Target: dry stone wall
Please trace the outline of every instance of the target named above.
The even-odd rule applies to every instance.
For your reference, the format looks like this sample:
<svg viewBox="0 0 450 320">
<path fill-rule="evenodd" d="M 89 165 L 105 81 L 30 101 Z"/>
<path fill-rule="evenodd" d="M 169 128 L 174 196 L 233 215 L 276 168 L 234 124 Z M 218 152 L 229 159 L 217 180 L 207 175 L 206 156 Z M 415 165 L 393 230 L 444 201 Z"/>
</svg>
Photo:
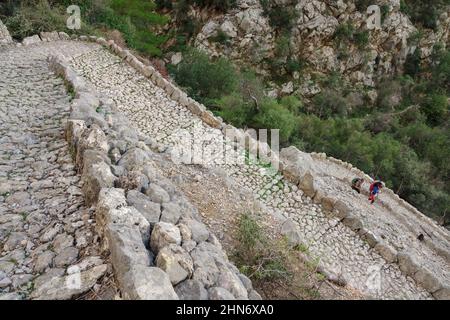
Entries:
<svg viewBox="0 0 450 320">
<path fill-rule="evenodd" d="M 72 112 L 67 125 L 66 135 L 83 180 L 83 191 L 87 204 L 95 204 L 98 231 L 104 240 L 104 249 L 111 253 L 111 261 L 124 298 L 133 299 L 260 299 L 258 293 L 252 288 L 251 283 L 228 259 L 216 238 L 199 219 L 197 211 L 173 185 L 159 173 L 152 159 L 153 153 L 149 147 L 155 145 L 151 140 L 138 134 L 123 116 L 117 113 L 112 102 L 98 95 L 92 87 L 74 72 L 63 58 L 54 56 L 49 60 L 53 70 L 64 78 L 76 94 L 72 104 Z M 99 43 L 106 44 L 104 39 L 96 39 Z"/>
</svg>

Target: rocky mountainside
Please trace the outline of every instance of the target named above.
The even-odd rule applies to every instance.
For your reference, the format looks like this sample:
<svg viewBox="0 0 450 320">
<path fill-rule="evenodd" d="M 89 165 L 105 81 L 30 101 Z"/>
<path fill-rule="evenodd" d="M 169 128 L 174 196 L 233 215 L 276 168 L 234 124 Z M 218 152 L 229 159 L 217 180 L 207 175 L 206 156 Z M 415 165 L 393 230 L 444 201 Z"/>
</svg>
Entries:
<svg viewBox="0 0 450 320">
<path fill-rule="evenodd" d="M 271 84 L 273 88 L 272 95 L 285 95 L 295 92 L 308 99 L 321 91 L 318 78 L 336 70 L 351 83 L 369 89 L 369 99 L 375 100 L 376 91 L 370 91 L 383 76 L 389 76 L 400 72 L 408 55 L 420 48 L 421 59 L 426 61 L 432 53 L 434 45 L 438 43 L 448 44 L 450 17 L 445 11 L 439 16 L 436 29 L 422 29 L 420 38 L 413 39 L 419 32 L 418 28 L 402 10 L 400 0 L 352 1 L 286 0 L 267 1 L 251 0 L 239 0 L 236 7 L 223 14 L 192 6 L 187 14 L 192 19 L 199 23 L 198 31 L 193 38 L 193 46 L 207 51 L 210 56 L 226 56 L 240 65 L 250 66 L 258 73 L 274 79 L 274 71 L 281 80 Z M 376 14 L 366 12 L 369 5 L 378 5 L 381 24 L 379 28 L 370 24 Z M 174 17 L 175 25 L 180 22 Z M 178 60 L 176 55 L 174 61 Z"/>
</svg>

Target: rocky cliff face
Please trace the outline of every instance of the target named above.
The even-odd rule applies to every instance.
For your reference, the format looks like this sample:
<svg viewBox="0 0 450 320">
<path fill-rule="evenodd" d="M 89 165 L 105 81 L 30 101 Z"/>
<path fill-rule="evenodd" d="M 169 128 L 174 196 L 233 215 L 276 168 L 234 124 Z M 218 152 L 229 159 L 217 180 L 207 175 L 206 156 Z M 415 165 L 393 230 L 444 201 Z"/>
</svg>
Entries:
<svg viewBox="0 0 450 320">
<path fill-rule="evenodd" d="M 413 41 L 418 29 L 400 9 L 400 0 L 373 0 L 380 10 L 380 27 L 372 29 L 367 24 L 367 20 L 376 15 L 367 13 L 367 5 L 360 5 L 361 1 L 349 0 L 320 1 L 316 0 L 277 0 L 273 1 L 239 0 L 236 8 L 224 14 L 215 15 L 205 14 L 193 7 L 188 15 L 196 19 L 203 17 L 201 30 L 193 41 L 196 47 L 205 50 L 212 56 L 227 56 L 240 65 L 250 65 L 260 74 L 272 77 L 274 66 L 281 74 L 283 80 L 273 85 L 272 95 L 297 93 L 307 98 L 318 94 L 321 90 L 318 78 L 335 70 L 351 83 L 372 88 L 380 77 L 400 72 L 407 55 L 415 50 L 417 46 L 421 48 L 421 58 L 426 59 L 430 56 L 435 43 L 448 43 L 450 19 L 447 13 L 442 13 L 438 20 L 436 30 L 424 29 L 419 41 Z M 283 26 L 272 24 L 270 12 L 274 8 L 282 8 L 278 17 L 272 18 L 276 21 L 283 21 L 288 13 L 291 19 Z M 288 61 L 300 62 L 303 66 L 301 73 L 280 67 Z"/>
</svg>

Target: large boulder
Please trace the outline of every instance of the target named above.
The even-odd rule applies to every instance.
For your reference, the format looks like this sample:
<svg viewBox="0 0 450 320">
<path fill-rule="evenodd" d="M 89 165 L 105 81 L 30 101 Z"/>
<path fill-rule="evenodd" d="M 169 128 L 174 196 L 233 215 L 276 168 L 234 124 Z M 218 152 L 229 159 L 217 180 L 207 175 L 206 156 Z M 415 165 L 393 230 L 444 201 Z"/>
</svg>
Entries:
<svg viewBox="0 0 450 320">
<path fill-rule="evenodd" d="M 288 241 L 291 246 L 295 246 L 300 244 L 302 243 L 302 239 L 300 231 L 298 227 L 293 220 L 289 218 L 284 221 L 281 227 L 281 229 L 280 233 L 287 238 Z"/>
<path fill-rule="evenodd" d="M 123 189 L 127 190 L 131 190 L 135 189 L 141 191 L 141 190 L 145 190 L 148 186 L 149 185 L 149 181 L 148 177 L 144 174 L 138 171 L 130 171 L 132 172 L 128 172 L 125 176 L 124 174 L 120 175 L 119 180 L 118 178 L 117 186 Z M 115 166 L 116 170 L 117 168 L 121 168 L 123 167 L 117 166 Z M 117 174 L 117 169 L 116 172 Z"/>
<path fill-rule="evenodd" d="M 137 234 L 141 236 L 141 243 L 148 243 L 150 235 L 150 224 L 148 221 L 136 208 L 128 206 L 126 201 L 124 191 L 121 189 L 116 189 L 113 188 L 109 189 L 102 189 L 99 196 L 99 200 L 97 205 L 96 212 L 97 227 L 98 227 L 101 234 L 105 228 L 113 226 L 122 226 L 131 228 L 135 228 L 139 231 Z"/>
<path fill-rule="evenodd" d="M 439 300 L 450 300 L 450 288 L 449 286 L 445 286 L 434 293 L 433 294 L 434 297 Z"/>
<path fill-rule="evenodd" d="M 205 241 L 208 239 L 210 234 L 208 230 L 204 224 L 194 219 L 183 219 L 182 224 L 186 225 L 189 228 L 191 232 L 191 238 L 198 243 Z"/>
<path fill-rule="evenodd" d="M 86 271 L 65 276 L 55 277 L 48 281 L 40 283 L 34 290 L 31 296 L 32 299 L 41 300 L 67 300 L 86 292 L 92 288 L 105 273 L 107 269 L 107 265 L 103 264 L 92 268 Z"/>
<path fill-rule="evenodd" d="M 138 171 L 142 170 L 145 164 L 149 161 L 149 157 L 147 153 L 143 150 L 138 148 L 132 148 L 126 152 L 119 161 L 118 165 L 123 166 L 126 170 L 131 171 L 135 170 Z"/>
<path fill-rule="evenodd" d="M 168 192 L 158 185 L 152 182 L 146 191 L 146 194 L 150 199 L 152 201 L 160 204 L 170 202 L 170 196 Z"/>
<path fill-rule="evenodd" d="M 414 274 L 414 278 L 417 282 L 418 283 L 429 292 L 433 293 L 441 289 L 441 285 L 437 278 L 430 271 L 425 268 L 422 268 Z"/>
<path fill-rule="evenodd" d="M 83 162 L 84 152 L 85 150 L 90 149 L 98 151 L 101 153 L 107 154 L 109 149 L 108 142 L 105 134 L 101 128 L 96 125 L 92 125 L 91 128 L 83 130 L 78 142 L 77 149 L 77 155 L 76 160 L 77 164 L 81 164 Z"/>
<path fill-rule="evenodd" d="M 410 276 L 413 276 L 418 270 L 418 265 L 415 258 L 410 254 L 408 253 L 400 252 L 397 257 L 398 257 L 398 263 L 401 270 L 406 274 Z"/>
<path fill-rule="evenodd" d="M 193 271 L 193 263 L 192 259 L 188 253 L 184 249 L 179 246 L 174 244 L 169 245 L 164 247 L 160 250 L 156 259 L 156 266 L 162 269 L 168 274 L 172 284 L 175 285 L 179 283 L 192 275 Z"/>
<path fill-rule="evenodd" d="M 383 243 L 379 243 L 375 245 L 374 250 L 381 256 L 389 263 L 393 263 L 397 261 L 397 251 L 391 246 L 387 244 Z"/>
<path fill-rule="evenodd" d="M 67 121 L 65 133 L 66 133 L 66 139 L 72 147 L 73 148 L 76 146 L 83 133 L 87 128 L 86 123 L 82 120 L 72 120 L 72 119 Z M 75 160 L 76 155 L 77 154 L 72 154 L 72 155 Z"/>
<path fill-rule="evenodd" d="M 240 300 L 248 299 L 248 295 L 247 290 L 244 286 L 242 282 L 236 274 L 227 268 L 222 268 L 218 277 L 217 281 L 217 285 L 227 290 L 232 293 L 234 297 Z"/>
<path fill-rule="evenodd" d="M 314 181 L 314 175 L 318 173 L 318 169 L 314 163 L 314 161 L 310 155 L 306 153 L 302 152 L 292 145 L 291 147 L 282 149 L 280 153 L 280 159 L 282 163 L 282 172 L 285 177 L 289 180 L 298 185 L 303 191 L 306 195 L 312 198 L 316 194 L 316 189 Z"/>
<path fill-rule="evenodd" d="M 86 203 L 88 206 L 93 204 L 97 202 L 99 193 L 102 188 L 109 188 L 113 187 L 116 180 L 116 178 L 111 171 L 110 166 L 106 163 L 105 163 L 103 155 L 97 151 L 93 150 L 85 150 L 83 158 L 83 171 L 82 175 L 83 185 L 82 189 L 84 194 Z"/>
<path fill-rule="evenodd" d="M 136 300 L 178 300 L 178 297 L 171 283 L 168 275 L 160 269 L 155 267 L 147 267 L 140 265 L 133 265 L 125 275 L 122 292 L 125 299 Z"/>
<path fill-rule="evenodd" d="M 150 257 L 139 234 L 139 230 L 135 227 L 129 227 L 117 225 L 109 225 L 105 233 L 105 237 L 108 243 L 108 247 L 110 252 L 111 262 L 114 268 L 118 281 L 122 283 L 125 281 L 124 278 L 131 266 L 150 266 Z"/>
<path fill-rule="evenodd" d="M 207 300 L 208 298 L 208 293 L 206 289 L 204 287 L 202 283 L 196 280 L 186 280 L 175 287 L 175 290 L 181 300 Z"/>
<path fill-rule="evenodd" d="M 209 298 L 211 300 L 235 300 L 237 299 L 233 296 L 234 295 L 224 288 L 218 287 L 213 287 L 208 290 Z"/>
<path fill-rule="evenodd" d="M 162 208 L 161 221 L 164 222 L 175 224 L 177 224 L 180 218 L 182 213 L 182 209 L 178 204 L 169 202 L 170 203 L 163 203 Z"/>
<path fill-rule="evenodd" d="M 195 271 L 194 269 L 193 279 L 201 282 L 207 287 L 211 287 L 217 282 L 218 276 L 220 272 L 218 266 L 222 265 L 226 265 L 226 260 L 224 256 L 223 257 L 223 252 L 219 252 L 218 248 L 207 242 L 202 242 L 190 252 L 192 258 L 193 258 Z"/>
<path fill-rule="evenodd" d="M 6 44 L 12 42 L 12 39 L 8 30 L 4 24 L 3 24 L 1 20 L 0 21 L 0 44 Z"/>
<path fill-rule="evenodd" d="M 60 40 L 58 32 L 54 31 L 52 32 L 40 32 L 40 36 L 43 42 L 44 41 L 56 41 Z"/>
<path fill-rule="evenodd" d="M 136 190 L 130 190 L 127 195 L 127 200 L 128 204 L 134 206 L 147 220 L 151 224 L 158 223 L 161 215 L 161 205 L 158 203 L 152 202 L 147 196 Z"/>
<path fill-rule="evenodd" d="M 181 245 L 181 236 L 180 231 L 175 225 L 168 223 L 160 222 L 155 225 L 151 237 L 150 245 L 153 252 L 157 254 L 162 248 L 171 244 Z"/>
<path fill-rule="evenodd" d="M 34 36 L 30 36 L 23 39 L 22 43 L 25 47 L 26 46 L 41 42 L 41 40 L 39 36 L 37 35 L 32 35 Z"/>
</svg>

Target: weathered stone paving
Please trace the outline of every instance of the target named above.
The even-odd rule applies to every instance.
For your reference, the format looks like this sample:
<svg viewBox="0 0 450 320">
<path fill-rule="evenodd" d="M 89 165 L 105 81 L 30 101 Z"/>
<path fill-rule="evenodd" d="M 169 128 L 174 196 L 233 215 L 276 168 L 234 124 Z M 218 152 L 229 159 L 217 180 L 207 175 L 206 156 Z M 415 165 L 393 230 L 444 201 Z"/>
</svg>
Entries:
<svg viewBox="0 0 450 320">
<path fill-rule="evenodd" d="M 271 214 L 278 214 L 295 221 L 312 256 L 318 259 L 326 269 L 345 279 L 348 284 L 367 295 L 375 298 L 392 299 L 426 299 L 431 298 L 430 294 L 409 277 L 402 273 L 397 264 L 386 261 L 353 231 L 339 222 L 337 218 L 330 217 L 323 212 L 320 206 L 316 204 L 299 189 L 276 173 L 270 174 L 266 168 L 254 163 L 249 163 L 242 165 L 226 165 L 217 160 L 212 165 L 221 166 L 234 180 L 237 188 L 248 188 L 257 196 Z M 73 59 L 72 64 L 75 69 L 95 85 L 97 89 L 112 98 L 121 110 L 136 126 L 143 133 L 151 136 L 161 143 L 171 146 L 178 144 L 176 132 L 182 129 L 190 131 L 200 130 L 200 134 L 214 148 L 214 144 L 220 145 L 223 137 L 221 131 L 205 125 L 189 111 L 168 97 L 164 91 L 118 58 L 99 46 L 97 49 Z"/>
<path fill-rule="evenodd" d="M 85 208 L 80 190 L 81 182 L 73 163 L 72 156 L 64 137 L 64 124 L 70 110 L 70 100 L 62 80 L 49 71 L 46 60 L 49 52 L 58 52 L 67 56 L 77 55 L 92 49 L 90 44 L 71 42 L 54 42 L 28 46 L 5 46 L 0 48 L 0 299 L 21 299 L 26 298 L 47 299 L 67 299 L 88 291 L 107 271 L 107 264 L 99 254 L 90 208 Z M 68 272 L 80 272 L 88 280 L 79 287 L 69 290 L 67 286 L 69 279 Z"/>
</svg>

